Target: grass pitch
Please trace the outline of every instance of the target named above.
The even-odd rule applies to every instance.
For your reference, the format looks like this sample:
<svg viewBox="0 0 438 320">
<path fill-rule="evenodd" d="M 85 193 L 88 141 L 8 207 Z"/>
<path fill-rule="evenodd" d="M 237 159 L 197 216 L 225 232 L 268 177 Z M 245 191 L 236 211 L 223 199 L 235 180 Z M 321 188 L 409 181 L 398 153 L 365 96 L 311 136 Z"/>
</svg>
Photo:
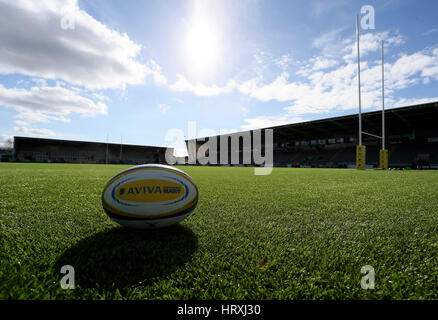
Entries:
<svg viewBox="0 0 438 320">
<path fill-rule="evenodd" d="M 182 167 L 198 184 L 200 196 L 197 208 L 186 220 L 174 227 L 158 230 L 128 230 L 111 221 L 102 209 L 100 197 L 105 183 L 114 175 L 128 166 L 111 165 L 35 164 L 1 163 L 0 168 L 0 299 L 438 299 L 438 171 L 360 171 L 344 169 L 297 169 L 275 168 L 270 176 L 255 176 L 253 168 L 221 167 Z M 62 265 L 71 265 L 75 268 L 76 290 L 63 290 L 60 285 Z M 375 271 L 375 290 L 361 289 L 361 266 L 371 265 Z"/>
</svg>

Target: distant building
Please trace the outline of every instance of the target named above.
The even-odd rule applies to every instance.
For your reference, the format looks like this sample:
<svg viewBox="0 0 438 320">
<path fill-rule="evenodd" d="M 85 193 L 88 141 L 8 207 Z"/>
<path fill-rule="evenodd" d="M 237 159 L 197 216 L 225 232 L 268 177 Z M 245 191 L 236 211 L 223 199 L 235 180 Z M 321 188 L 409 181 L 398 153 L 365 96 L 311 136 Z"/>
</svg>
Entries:
<svg viewBox="0 0 438 320">
<path fill-rule="evenodd" d="M 7 162 L 12 161 L 13 157 L 13 155 L 10 150 L 4 150 L 0 149 L 0 162 Z"/>
<path fill-rule="evenodd" d="M 13 157 L 15 161 L 24 162 L 46 162 L 69 163 L 97 163 L 102 164 L 107 163 L 116 164 L 120 163 L 129 164 L 134 164 L 157 163 L 165 164 L 165 153 L 167 148 L 163 147 L 121 144 L 64 140 L 21 137 L 14 137 Z"/>
</svg>

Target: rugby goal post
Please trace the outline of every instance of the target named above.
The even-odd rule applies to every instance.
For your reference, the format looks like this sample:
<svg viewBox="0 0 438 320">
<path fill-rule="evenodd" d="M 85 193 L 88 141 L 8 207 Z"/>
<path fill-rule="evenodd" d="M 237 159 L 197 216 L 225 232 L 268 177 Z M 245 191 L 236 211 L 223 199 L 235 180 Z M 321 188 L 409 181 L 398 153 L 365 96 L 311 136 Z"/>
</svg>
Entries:
<svg viewBox="0 0 438 320">
<path fill-rule="evenodd" d="M 379 153 L 379 167 L 382 169 L 388 169 L 388 151 L 385 147 L 385 124 L 384 93 L 384 43 L 381 39 L 381 44 L 382 64 L 381 68 L 382 72 L 382 136 L 377 135 L 365 132 L 362 129 L 361 95 L 360 70 L 360 58 L 359 35 L 359 29 L 358 16 L 356 16 L 356 25 L 357 47 L 358 78 L 358 95 L 359 111 L 358 115 L 359 121 L 359 143 L 356 147 L 356 170 L 365 170 L 366 162 L 366 147 L 362 143 L 362 133 L 382 140 L 382 148 Z"/>
</svg>

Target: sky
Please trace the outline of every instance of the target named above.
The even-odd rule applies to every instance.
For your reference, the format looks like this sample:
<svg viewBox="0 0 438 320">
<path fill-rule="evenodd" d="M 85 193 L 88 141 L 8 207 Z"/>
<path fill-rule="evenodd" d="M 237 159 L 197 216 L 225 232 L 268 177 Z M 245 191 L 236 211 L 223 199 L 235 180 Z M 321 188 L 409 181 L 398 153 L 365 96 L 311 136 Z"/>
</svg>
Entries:
<svg viewBox="0 0 438 320">
<path fill-rule="evenodd" d="M 146 145 L 183 147 L 174 133 L 190 138 L 358 113 L 358 93 L 356 31 L 356 16 L 359 16 L 362 106 L 363 112 L 381 109 L 381 39 L 385 48 L 385 108 L 393 108 L 438 100 L 438 2 L 425 0 L 397 0 L 363 1 L 341 0 L 326 1 L 198 0 L 59 0 L 0 0 L 0 145 L 13 136 L 22 136 Z"/>
</svg>

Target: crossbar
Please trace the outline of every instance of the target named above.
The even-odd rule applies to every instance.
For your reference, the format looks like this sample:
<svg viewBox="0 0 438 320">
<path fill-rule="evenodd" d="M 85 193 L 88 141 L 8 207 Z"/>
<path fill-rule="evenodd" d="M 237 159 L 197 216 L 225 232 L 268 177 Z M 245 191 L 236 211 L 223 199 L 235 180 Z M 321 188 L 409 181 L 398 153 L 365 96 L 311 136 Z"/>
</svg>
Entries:
<svg viewBox="0 0 438 320">
<path fill-rule="evenodd" d="M 383 138 L 380 136 L 369 133 L 362 131 L 362 133 L 367 135 L 381 139 Z"/>
</svg>

